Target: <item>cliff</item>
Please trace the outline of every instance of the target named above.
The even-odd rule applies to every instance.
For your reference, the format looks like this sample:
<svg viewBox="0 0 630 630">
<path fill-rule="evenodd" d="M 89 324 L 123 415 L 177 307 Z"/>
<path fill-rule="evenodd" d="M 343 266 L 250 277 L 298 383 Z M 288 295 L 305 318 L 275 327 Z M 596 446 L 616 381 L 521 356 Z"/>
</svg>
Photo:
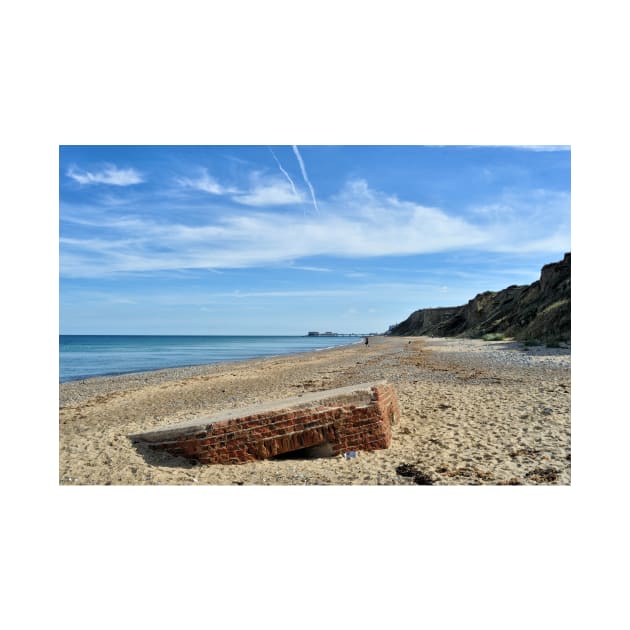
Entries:
<svg viewBox="0 0 630 630">
<path fill-rule="evenodd" d="M 422 309 L 414 312 L 407 319 L 390 330 L 391 335 L 413 335 L 479 337 L 493 333 L 521 340 L 537 340 L 543 342 L 570 341 L 571 317 L 571 253 L 566 253 L 562 261 L 545 265 L 542 269 L 540 279 L 529 285 L 513 285 L 499 292 L 486 292 L 479 294 L 463 306 L 454 307 Z"/>
</svg>

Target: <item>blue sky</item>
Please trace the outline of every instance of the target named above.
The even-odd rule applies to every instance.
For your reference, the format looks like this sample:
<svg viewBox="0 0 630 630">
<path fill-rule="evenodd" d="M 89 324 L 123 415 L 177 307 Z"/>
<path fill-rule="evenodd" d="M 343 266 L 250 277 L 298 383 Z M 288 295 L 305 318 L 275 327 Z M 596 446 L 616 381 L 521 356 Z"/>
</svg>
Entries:
<svg viewBox="0 0 630 630">
<path fill-rule="evenodd" d="M 498 147 L 457 146 L 61 146 L 60 153 L 60 333 L 64 334 L 303 334 L 310 329 L 344 332 L 381 332 L 419 308 L 463 304 L 480 292 L 536 281 L 542 265 L 560 259 L 570 248 L 570 148 L 547 146 Z"/>
</svg>

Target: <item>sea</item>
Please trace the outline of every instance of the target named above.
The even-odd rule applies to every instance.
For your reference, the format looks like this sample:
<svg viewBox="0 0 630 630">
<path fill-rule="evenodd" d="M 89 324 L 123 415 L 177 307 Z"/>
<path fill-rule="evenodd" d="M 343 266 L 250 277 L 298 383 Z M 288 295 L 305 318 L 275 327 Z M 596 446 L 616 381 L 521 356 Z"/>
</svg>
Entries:
<svg viewBox="0 0 630 630">
<path fill-rule="evenodd" d="M 122 374 L 222 362 L 227 362 L 318 350 L 362 342 L 360 337 L 347 335 L 331 336 L 210 336 L 118 335 L 59 335 L 59 383 L 92 377 Z"/>
</svg>

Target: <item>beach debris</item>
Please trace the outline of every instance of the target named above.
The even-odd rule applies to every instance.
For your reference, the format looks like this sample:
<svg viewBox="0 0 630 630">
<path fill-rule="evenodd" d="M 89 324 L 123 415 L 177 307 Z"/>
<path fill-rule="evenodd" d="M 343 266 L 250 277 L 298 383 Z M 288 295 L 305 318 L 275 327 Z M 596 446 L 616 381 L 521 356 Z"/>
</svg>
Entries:
<svg viewBox="0 0 630 630">
<path fill-rule="evenodd" d="M 311 392 L 292 398 L 226 410 L 212 416 L 189 420 L 162 428 L 128 436 L 146 458 L 145 446 L 191 460 L 192 464 L 234 464 L 274 458 L 291 453 L 304 458 L 344 455 L 347 459 L 356 457 L 357 451 L 387 449 L 391 442 L 391 425 L 398 421 L 400 414 L 398 401 L 393 385 L 384 380 L 315 392 Z"/>
<path fill-rule="evenodd" d="M 437 470 L 437 472 L 444 475 L 449 478 L 459 477 L 466 480 L 467 485 L 473 484 L 477 484 L 481 481 L 488 481 L 493 479 L 494 475 L 490 472 L 474 466 L 467 465 L 452 469 L 449 469 L 443 466 Z"/>
<path fill-rule="evenodd" d="M 533 458 L 537 456 L 541 452 L 538 450 L 527 447 L 523 447 L 510 453 L 510 457 L 513 458 L 520 456 L 525 456 Z"/>
<path fill-rule="evenodd" d="M 433 479 L 426 475 L 411 464 L 401 464 L 395 468 L 397 474 L 404 477 L 412 478 L 414 483 L 418 485 L 433 485 Z"/>
<path fill-rule="evenodd" d="M 533 481 L 540 483 L 551 482 L 555 481 L 558 477 L 559 471 L 552 468 L 537 468 L 525 474 L 525 477 Z"/>
<path fill-rule="evenodd" d="M 509 486 L 518 485 L 523 485 L 521 481 L 516 477 L 514 477 L 508 480 L 502 480 L 496 483 L 500 486 L 504 486 L 511 485 Z"/>
</svg>

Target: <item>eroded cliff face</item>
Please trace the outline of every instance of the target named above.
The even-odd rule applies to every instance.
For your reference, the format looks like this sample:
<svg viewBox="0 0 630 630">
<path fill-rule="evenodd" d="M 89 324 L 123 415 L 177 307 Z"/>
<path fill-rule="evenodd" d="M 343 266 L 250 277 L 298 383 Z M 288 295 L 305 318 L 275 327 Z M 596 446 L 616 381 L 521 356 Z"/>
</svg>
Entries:
<svg viewBox="0 0 630 630">
<path fill-rule="evenodd" d="M 542 269 L 540 279 L 529 285 L 514 285 L 498 292 L 486 292 L 479 294 L 465 305 L 457 307 L 422 309 L 414 312 L 403 322 L 391 329 L 390 335 L 417 335 L 477 337 L 493 333 L 521 340 L 536 340 L 544 342 L 570 341 L 571 315 L 571 253 L 566 253 L 562 261 L 545 265 Z"/>
</svg>

